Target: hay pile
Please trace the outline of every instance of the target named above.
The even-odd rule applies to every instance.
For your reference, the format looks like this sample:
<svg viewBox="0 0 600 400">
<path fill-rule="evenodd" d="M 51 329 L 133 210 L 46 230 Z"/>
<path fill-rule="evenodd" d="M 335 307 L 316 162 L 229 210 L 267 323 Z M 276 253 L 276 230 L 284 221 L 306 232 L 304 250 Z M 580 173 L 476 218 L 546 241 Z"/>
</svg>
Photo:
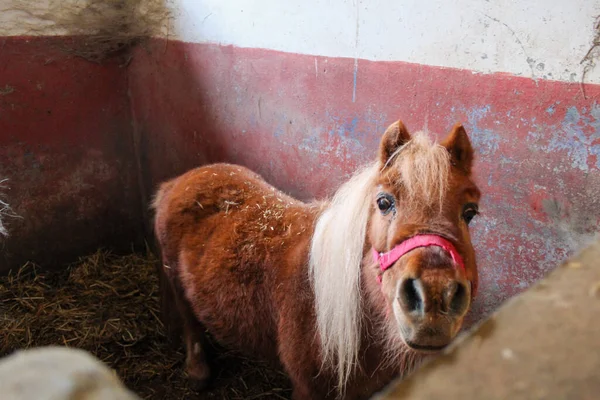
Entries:
<svg viewBox="0 0 600 400">
<path fill-rule="evenodd" d="M 155 273 L 155 259 L 151 256 L 132 255 L 119 257 L 100 251 L 61 271 L 43 272 L 29 263 L 18 271 L 0 279 L 0 356 L 6 355 L 17 349 L 49 345 L 64 345 L 87 350 L 115 369 L 125 384 L 145 399 L 287 399 L 290 395 L 288 381 L 281 372 L 270 370 L 225 352 L 218 354 L 216 364 L 222 367 L 214 371 L 216 378 L 211 391 L 198 394 L 193 390 L 182 370 L 184 356 L 183 349 L 174 349 L 168 346 L 164 328 L 159 319 L 158 283 Z"/>
<path fill-rule="evenodd" d="M 61 41 L 60 49 L 68 53 L 95 63 L 100 63 L 115 56 L 126 55 L 132 47 L 155 35 L 168 36 L 172 23 L 170 0 L 3 0 L 0 4 L 0 13 L 7 16 L 0 25 L 0 36 L 22 35 L 45 36 L 64 35 L 70 37 L 69 42 Z"/>
</svg>

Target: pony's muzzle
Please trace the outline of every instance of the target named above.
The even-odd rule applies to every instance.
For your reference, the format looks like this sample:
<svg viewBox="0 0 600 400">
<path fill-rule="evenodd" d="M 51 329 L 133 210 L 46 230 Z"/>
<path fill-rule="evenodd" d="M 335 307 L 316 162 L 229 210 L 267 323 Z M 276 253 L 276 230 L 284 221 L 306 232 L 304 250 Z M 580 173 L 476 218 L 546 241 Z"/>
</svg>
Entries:
<svg viewBox="0 0 600 400">
<path fill-rule="evenodd" d="M 400 283 L 399 288 L 398 299 L 404 312 L 416 319 L 423 318 L 428 314 L 439 314 L 449 316 L 462 316 L 466 311 L 469 305 L 470 289 L 467 284 L 454 280 L 450 280 L 443 283 L 441 288 L 439 282 L 437 285 L 425 283 L 422 278 L 413 278 L 407 277 Z"/>
<path fill-rule="evenodd" d="M 422 274 L 418 277 L 414 276 L 408 276 L 403 278 L 398 285 L 397 300 L 399 307 L 402 334 L 404 342 L 412 349 L 425 352 L 438 351 L 450 343 L 460 328 L 463 318 L 467 311 L 470 304 L 470 286 L 467 281 L 463 281 L 459 278 L 452 277 L 455 271 L 449 270 Z"/>
</svg>

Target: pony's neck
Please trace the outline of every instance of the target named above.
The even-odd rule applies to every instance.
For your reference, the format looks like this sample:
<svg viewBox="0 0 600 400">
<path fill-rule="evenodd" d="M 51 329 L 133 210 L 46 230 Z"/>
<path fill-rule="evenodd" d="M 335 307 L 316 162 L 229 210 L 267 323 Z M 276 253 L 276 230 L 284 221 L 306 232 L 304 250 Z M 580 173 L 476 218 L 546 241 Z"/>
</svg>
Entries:
<svg viewBox="0 0 600 400">
<path fill-rule="evenodd" d="M 317 218 L 320 217 L 323 212 L 331 205 L 331 201 L 329 200 L 320 200 L 315 199 L 308 201 L 305 203 L 307 207 L 316 213 Z"/>
</svg>

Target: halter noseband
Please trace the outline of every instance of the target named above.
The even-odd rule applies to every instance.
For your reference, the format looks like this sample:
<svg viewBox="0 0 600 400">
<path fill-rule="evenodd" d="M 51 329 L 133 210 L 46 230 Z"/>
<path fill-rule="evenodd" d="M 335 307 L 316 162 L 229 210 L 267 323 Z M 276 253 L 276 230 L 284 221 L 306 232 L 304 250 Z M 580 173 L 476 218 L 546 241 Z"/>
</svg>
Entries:
<svg viewBox="0 0 600 400">
<path fill-rule="evenodd" d="M 420 234 L 412 237 L 404 241 L 388 252 L 384 253 L 379 253 L 373 247 L 372 252 L 374 260 L 379 264 L 382 274 L 404 255 L 415 249 L 423 247 L 435 246 L 440 247 L 448 253 L 452 259 L 455 267 L 465 271 L 464 261 L 452 243 L 446 239 L 438 235 L 432 234 Z M 472 283 L 472 297 L 474 297 L 476 288 Z M 382 275 L 379 275 L 378 279 L 381 284 Z"/>
</svg>

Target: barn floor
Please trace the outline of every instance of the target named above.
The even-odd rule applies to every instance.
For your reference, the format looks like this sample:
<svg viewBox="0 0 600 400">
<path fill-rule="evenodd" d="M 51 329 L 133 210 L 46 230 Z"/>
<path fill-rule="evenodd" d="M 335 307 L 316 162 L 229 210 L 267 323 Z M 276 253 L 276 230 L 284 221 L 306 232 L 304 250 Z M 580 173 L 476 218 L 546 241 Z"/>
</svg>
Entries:
<svg viewBox="0 0 600 400">
<path fill-rule="evenodd" d="M 154 257 L 136 254 L 118 257 L 106 252 L 99 251 L 61 271 L 53 272 L 39 271 L 34 265 L 28 264 L 9 276 L 0 278 L 0 357 L 18 349 L 50 345 L 64 345 L 87 350 L 114 368 L 127 386 L 146 399 L 288 399 L 291 393 L 287 379 L 281 372 L 271 370 L 224 351 L 220 352 L 216 360 L 218 367 L 213 385 L 207 392 L 197 393 L 190 385 L 182 369 L 184 354 L 182 348 L 174 349 L 168 345 L 164 328 L 159 319 L 158 281 L 155 277 Z"/>
</svg>

